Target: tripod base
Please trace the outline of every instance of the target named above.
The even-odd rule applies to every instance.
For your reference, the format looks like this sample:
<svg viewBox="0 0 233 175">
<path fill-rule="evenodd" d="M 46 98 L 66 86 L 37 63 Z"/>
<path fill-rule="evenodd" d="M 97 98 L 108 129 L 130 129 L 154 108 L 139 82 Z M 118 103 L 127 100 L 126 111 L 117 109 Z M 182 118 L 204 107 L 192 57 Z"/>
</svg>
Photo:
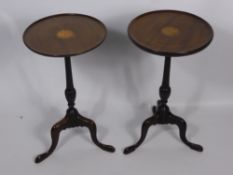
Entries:
<svg viewBox="0 0 233 175">
<path fill-rule="evenodd" d="M 128 154 L 132 152 L 138 148 L 142 143 L 145 140 L 149 127 L 153 125 L 160 124 L 174 124 L 178 126 L 179 128 L 180 133 L 180 137 L 184 144 L 185 144 L 192 149 L 196 151 L 201 152 L 203 151 L 203 147 L 202 146 L 191 142 L 187 140 L 186 135 L 187 124 L 186 124 L 185 120 L 177 116 L 176 116 L 170 112 L 169 107 L 165 104 L 161 103 L 161 101 L 158 101 L 158 103 L 157 107 L 153 106 L 152 108 L 153 116 L 145 120 L 142 126 L 141 133 L 141 137 L 136 144 L 135 144 L 124 149 L 124 154 Z"/>
<path fill-rule="evenodd" d="M 67 113 L 64 119 L 63 119 L 54 125 L 51 130 L 51 136 L 52 142 L 51 146 L 48 151 L 44 153 L 37 156 L 35 160 L 35 163 L 39 163 L 46 159 L 46 158 L 52 154 L 56 147 L 58 143 L 60 132 L 68 128 L 79 127 L 86 127 L 89 129 L 92 140 L 97 146 L 103 150 L 110 152 L 114 152 L 115 150 L 116 149 L 112 146 L 103 144 L 98 141 L 97 136 L 97 130 L 95 122 L 91 120 L 80 115 L 78 111 L 74 108 L 71 108 L 67 110 Z"/>
</svg>

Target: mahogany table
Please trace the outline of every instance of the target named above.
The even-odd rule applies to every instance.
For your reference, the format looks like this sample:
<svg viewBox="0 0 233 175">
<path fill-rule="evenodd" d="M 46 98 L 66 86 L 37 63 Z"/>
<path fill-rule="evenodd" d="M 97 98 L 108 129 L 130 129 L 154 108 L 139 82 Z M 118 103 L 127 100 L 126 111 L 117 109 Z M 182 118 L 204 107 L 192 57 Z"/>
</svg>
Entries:
<svg viewBox="0 0 233 175">
<path fill-rule="evenodd" d="M 74 106 L 75 106 L 76 91 L 73 84 L 71 61 L 70 57 L 84 53 L 89 51 L 95 48 L 101 44 L 104 40 L 106 36 L 106 29 L 103 23 L 96 19 L 92 17 L 86 15 L 76 14 L 58 14 L 60 15 L 55 15 L 44 18 L 35 22 L 28 27 L 24 33 L 23 38 L 25 44 L 28 48 L 37 53 L 46 56 L 54 57 L 55 58 L 64 57 L 65 62 L 66 82 L 65 96 L 68 103 L 68 108 L 66 112 L 65 118 L 60 121 L 53 126 L 51 130 L 51 136 L 52 142 L 51 146 L 48 151 L 36 157 L 35 162 L 38 163 L 42 161 L 48 157 L 55 149 L 57 145 L 59 139 L 59 135 L 62 130 L 69 128 L 83 126 L 87 127 L 90 131 L 91 137 L 93 141 L 97 146 L 106 151 L 113 152 L 116 150 L 113 146 L 103 144 L 98 141 L 97 136 L 97 130 L 95 122 L 89 119 L 82 116 Z"/>
<path fill-rule="evenodd" d="M 170 70 L 171 58 L 174 57 L 183 56 L 193 54 L 202 50 L 208 46 L 212 40 L 213 36 L 213 31 L 210 25 L 205 21 L 199 17 L 192 14 L 180 11 L 170 10 L 161 10 L 159 11 L 154 11 L 143 14 L 133 20 L 130 24 L 128 29 L 128 33 L 131 40 L 135 44 L 140 48 L 153 54 L 165 56 L 164 69 L 162 84 L 159 90 L 160 100 L 158 100 L 157 105 L 152 107 L 153 115 L 144 121 L 141 131 L 141 136 L 137 143 L 124 149 L 124 153 L 128 154 L 132 152 L 143 143 L 150 126 L 158 124 L 176 124 L 179 128 L 181 140 L 190 148 L 199 152 L 203 151 L 203 146 L 188 141 L 186 137 L 186 130 L 187 126 L 185 120 L 171 113 L 167 104 L 171 91 L 169 83 L 170 77 Z"/>
</svg>

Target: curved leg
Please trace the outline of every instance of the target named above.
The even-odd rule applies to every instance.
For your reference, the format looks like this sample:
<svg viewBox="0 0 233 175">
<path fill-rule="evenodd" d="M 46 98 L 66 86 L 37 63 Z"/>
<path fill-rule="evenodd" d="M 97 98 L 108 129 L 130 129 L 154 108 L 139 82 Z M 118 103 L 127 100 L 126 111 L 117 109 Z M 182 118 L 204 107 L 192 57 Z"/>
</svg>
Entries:
<svg viewBox="0 0 233 175">
<path fill-rule="evenodd" d="M 110 145 L 106 145 L 99 142 L 97 138 L 97 130 L 95 122 L 87 118 L 80 116 L 79 121 L 81 126 L 85 126 L 86 127 L 89 129 L 92 141 L 100 148 L 103 150 L 110 152 L 115 152 L 115 148 L 114 147 Z"/>
<path fill-rule="evenodd" d="M 187 124 L 186 124 L 185 120 L 179 117 L 172 114 L 170 114 L 170 116 L 168 120 L 170 121 L 167 121 L 171 124 L 175 124 L 179 127 L 180 135 L 181 140 L 188 146 L 192 149 L 197 151 L 201 152 L 203 151 L 203 147 L 202 146 L 191 142 L 187 140 L 186 135 Z"/>
<path fill-rule="evenodd" d="M 51 130 L 51 135 L 52 143 L 48 151 L 42 154 L 38 155 L 35 159 L 35 163 L 39 163 L 43 161 L 45 159 L 52 154 L 56 147 L 59 139 L 60 132 L 64 129 L 66 129 L 69 125 L 69 121 L 67 117 L 65 117 L 65 118 L 54 125 Z"/>
<path fill-rule="evenodd" d="M 132 152 L 140 146 L 145 139 L 149 128 L 150 126 L 156 124 L 157 117 L 155 116 L 153 116 L 149 118 L 144 121 L 141 129 L 141 137 L 136 144 L 135 144 L 124 149 L 124 154 L 128 154 Z"/>
</svg>

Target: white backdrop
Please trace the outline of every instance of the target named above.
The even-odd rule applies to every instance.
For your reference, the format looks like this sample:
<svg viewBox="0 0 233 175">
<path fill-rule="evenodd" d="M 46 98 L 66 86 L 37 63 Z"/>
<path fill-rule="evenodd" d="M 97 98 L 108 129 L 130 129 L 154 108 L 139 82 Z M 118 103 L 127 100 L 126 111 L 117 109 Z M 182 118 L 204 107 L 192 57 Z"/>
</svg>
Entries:
<svg viewBox="0 0 233 175">
<path fill-rule="evenodd" d="M 233 118 L 233 69 L 232 49 L 233 43 L 233 2 L 229 0 L 188 0 L 126 0 L 111 1 L 103 0 L 54 0 L 46 1 L 24 0 L 16 1 L 10 0 L 6 1 L 0 0 L 0 81 L 0 174 L 54 174 L 58 175 L 66 173 L 87 175 L 94 174 L 104 174 L 108 175 L 129 174 L 139 175 L 144 174 L 187 174 L 191 175 L 204 174 L 232 174 L 233 151 L 232 128 Z M 158 100 L 158 89 L 161 83 L 163 67 L 163 57 L 149 54 L 135 47 L 127 37 L 127 26 L 133 18 L 145 12 L 159 9 L 170 9 L 181 10 L 193 13 L 207 20 L 212 26 L 215 32 L 215 36 L 211 45 L 203 51 L 191 56 L 172 59 L 171 76 L 171 82 L 172 92 L 169 103 L 173 112 L 186 120 L 188 124 L 187 137 L 194 142 L 201 143 L 205 149 L 203 153 L 197 153 L 189 149 L 179 140 L 177 126 L 157 126 L 150 129 L 146 140 L 138 150 L 128 156 L 122 155 L 122 149 L 136 141 L 140 135 L 140 130 L 142 122 L 151 115 L 150 107 Z M 44 151 L 50 146 L 50 127 L 64 116 L 66 108 L 66 103 L 64 95 L 65 83 L 64 60 L 41 56 L 33 53 L 25 47 L 22 41 L 22 34 L 26 27 L 36 20 L 49 15 L 69 12 L 91 15 L 103 21 L 108 29 L 108 36 L 105 42 L 98 48 L 89 53 L 72 58 L 74 82 L 77 92 L 76 106 L 82 114 L 92 119 L 97 123 L 99 139 L 103 142 L 114 145 L 117 150 L 114 154 L 104 152 L 99 149 L 91 142 L 88 130 L 84 128 L 73 129 L 64 131 L 61 135 L 59 144 L 53 155 L 41 164 L 37 165 L 33 163 L 35 155 Z"/>
</svg>

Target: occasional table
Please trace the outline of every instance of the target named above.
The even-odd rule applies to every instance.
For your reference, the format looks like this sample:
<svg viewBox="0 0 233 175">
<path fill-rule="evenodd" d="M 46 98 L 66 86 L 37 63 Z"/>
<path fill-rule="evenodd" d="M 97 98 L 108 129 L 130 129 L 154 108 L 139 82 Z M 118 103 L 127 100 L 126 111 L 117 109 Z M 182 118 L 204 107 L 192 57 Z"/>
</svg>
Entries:
<svg viewBox="0 0 233 175">
<path fill-rule="evenodd" d="M 174 124 L 178 126 L 180 133 L 180 138 L 186 145 L 192 149 L 200 152 L 203 151 L 203 146 L 188 141 L 186 137 L 186 130 L 187 126 L 185 120 L 173 114 L 170 110 L 167 104 L 171 91 L 169 83 L 170 77 L 170 70 L 171 58 L 174 57 L 189 55 L 200 51 L 207 47 L 211 42 L 213 37 L 213 31 L 211 26 L 205 21 L 199 17 L 192 14 L 180 11 L 170 10 L 161 10 L 159 11 L 154 11 L 143 14 L 133 20 L 129 25 L 128 32 L 130 39 L 140 48 L 153 54 L 161 55 L 165 57 L 164 68 L 162 83 L 159 90 L 160 100 L 158 100 L 157 105 L 152 107 L 153 115 L 144 121 L 141 131 L 141 136 L 137 143 L 124 149 L 124 153 L 128 154 L 132 152 L 142 144 L 150 126 L 158 124 Z"/>
<path fill-rule="evenodd" d="M 76 14 L 60 14 L 47 17 L 37 21 L 30 25 L 25 31 L 23 37 L 24 42 L 27 47 L 33 51 L 39 54 L 56 58 L 63 57 L 65 62 L 66 83 L 65 96 L 68 103 L 68 108 L 65 117 L 60 121 L 53 126 L 51 130 L 51 136 L 52 142 L 51 146 L 48 151 L 36 157 L 35 162 L 38 163 L 42 161 L 48 157 L 55 149 L 57 145 L 59 139 L 59 135 L 61 131 L 68 128 L 77 127 L 87 127 L 90 132 L 92 140 L 97 146 L 106 151 L 113 152 L 116 150 L 113 146 L 103 144 L 98 141 L 97 136 L 97 130 L 95 122 L 87 118 L 82 116 L 74 106 L 75 106 L 76 91 L 73 84 L 71 61 L 70 57 L 84 53 L 89 51 L 95 48 L 101 44 L 104 40 L 106 36 L 106 29 L 103 23 L 96 19 L 92 17 L 86 15 Z"/>
</svg>

